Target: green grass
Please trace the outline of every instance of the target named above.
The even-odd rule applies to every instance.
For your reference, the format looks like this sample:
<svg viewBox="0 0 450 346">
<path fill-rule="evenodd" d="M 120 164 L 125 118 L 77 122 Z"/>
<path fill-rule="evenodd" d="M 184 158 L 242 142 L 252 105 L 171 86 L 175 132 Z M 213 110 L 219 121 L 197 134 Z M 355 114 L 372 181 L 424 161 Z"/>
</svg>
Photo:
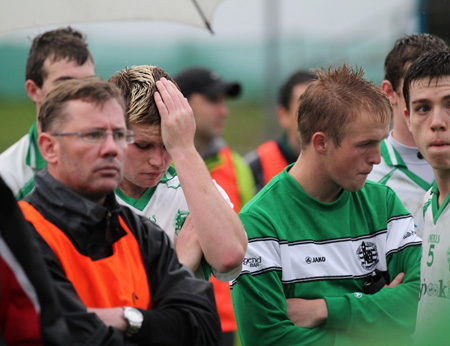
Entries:
<svg viewBox="0 0 450 346">
<path fill-rule="evenodd" d="M 0 152 L 2 152 L 18 140 L 25 134 L 28 133 L 29 129 L 36 117 L 36 112 L 35 105 L 29 99 L 13 100 L 4 100 L 0 100 Z"/>
<path fill-rule="evenodd" d="M 263 108 L 262 104 L 255 102 L 229 102 L 230 113 L 225 131 L 224 138 L 233 149 L 243 155 L 252 150 L 265 139 L 264 136 L 267 131 L 267 126 L 265 125 Z M 10 100 L 0 99 L 0 152 L 2 152 L 28 132 L 31 125 L 35 119 L 36 110 L 34 105 L 27 97 L 19 100 Z M 278 127 L 274 127 L 274 133 L 278 132 Z"/>
</svg>

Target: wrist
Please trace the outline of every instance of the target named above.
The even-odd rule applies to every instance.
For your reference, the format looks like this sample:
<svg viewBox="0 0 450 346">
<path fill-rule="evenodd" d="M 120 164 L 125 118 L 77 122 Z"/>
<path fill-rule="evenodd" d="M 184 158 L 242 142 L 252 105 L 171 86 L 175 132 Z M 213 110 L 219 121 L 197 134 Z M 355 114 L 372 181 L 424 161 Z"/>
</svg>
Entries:
<svg viewBox="0 0 450 346">
<path fill-rule="evenodd" d="M 125 333 L 129 338 L 138 332 L 139 332 L 143 322 L 143 315 L 141 311 L 133 307 L 130 307 L 126 306 L 121 308 L 123 308 L 123 316 L 127 324 L 127 329 L 126 327 Z"/>
</svg>

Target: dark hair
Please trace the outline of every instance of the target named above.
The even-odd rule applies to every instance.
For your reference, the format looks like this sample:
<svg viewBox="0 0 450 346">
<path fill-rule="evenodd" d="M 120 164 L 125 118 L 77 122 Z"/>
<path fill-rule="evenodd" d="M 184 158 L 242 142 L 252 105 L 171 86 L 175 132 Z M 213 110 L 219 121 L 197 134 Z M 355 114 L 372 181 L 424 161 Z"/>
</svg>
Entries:
<svg viewBox="0 0 450 346">
<path fill-rule="evenodd" d="M 364 71 L 360 69 L 353 70 L 345 64 L 333 70 L 330 66 L 327 71 L 323 68 L 316 70 L 317 80 L 311 82 L 308 88 L 301 96 L 298 111 L 298 126 L 303 150 L 310 143 L 314 133 L 322 131 L 332 138 L 336 145 L 340 145 L 349 123 L 355 119 L 363 112 L 367 112 L 373 117 L 382 122 L 388 122 L 392 115 L 392 108 L 389 101 L 383 91 L 373 83 L 363 78 Z"/>
<path fill-rule="evenodd" d="M 400 38 L 395 42 L 394 46 L 387 56 L 384 63 L 385 79 L 389 81 L 396 92 L 400 91 L 398 90 L 401 80 L 403 79 L 407 69 L 407 64 L 414 62 L 418 58 L 422 55 L 432 50 L 441 50 L 448 49 L 446 42 L 440 38 L 431 34 L 421 33 L 417 34 L 414 34 Z"/>
<path fill-rule="evenodd" d="M 279 90 L 278 97 L 278 105 L 282 106 L 287 110 L 289 109 L 293 90 L 295 86 L 303 84 L 307 84 L 313 80 L 317 79 L 317 76 L 310 72 L 306 71 L 297 71 L 288 78 L 282 85 Z"/>
<path fill-rule="evenodd" d="M 424 55 L 417 59 L 409 68 L 406 73 L 403 88 L 403 95 L 405 99 L 407 109 L 409 112 L 410 93 L 409 93 L 412 83 L 419 80 L 428 79 L 430 84 L 433 80 L 437 81 L 442 77 L 450 77 L 450 50 L 444 50 L 442 51 L 434 51 Z"/>
<path fill-rule="evenodd" d="M 153 94 L 157 91 L 156 82 L 163 77 L 171 81 L 177 85 L 171 76 L 165 71 L 159 67 L 146 65 L 140 66 L 133 66 L 117 72 L 109 79 L 109 82 L 115 85 L 120 89 L 125 100 L 127 125 L 140 124 L 160 125 L 161 119 Z"/>
<path fill-rule="evenodd" d="M 60 126 L 66 122 L 69 116 L 66 111 L 67 103 L 72 100 L 81 100 L 99 105 L 102 105 L 111 99 L 115 99 L 119 104 L 125 113 L 125 107 L 123 98 L 120 90 L 114 85 L 95 77 L 89 77 L 82 79 L 70 79 L 58 81 L 49 93 L 45 97 L 39 112 L 38 120 L 41 125 L 42 132 L 54 131 L 56 127 Z"/>
<path fill-rule="evenodd" d="M 64 59 L 73 60 L 80 66 L 84 64 L 88 59 L 93 60 L 84 37 L 80 32 L 69 27 L 46 32 L 34 38 L 27 59 L 25 76 L 27 80 L 31 80 L 35 82 L 38 87 L 42 87 L 44 79 L 48 76 L 43 66 L 47 58 L 54 62 Z"/>
</svg>

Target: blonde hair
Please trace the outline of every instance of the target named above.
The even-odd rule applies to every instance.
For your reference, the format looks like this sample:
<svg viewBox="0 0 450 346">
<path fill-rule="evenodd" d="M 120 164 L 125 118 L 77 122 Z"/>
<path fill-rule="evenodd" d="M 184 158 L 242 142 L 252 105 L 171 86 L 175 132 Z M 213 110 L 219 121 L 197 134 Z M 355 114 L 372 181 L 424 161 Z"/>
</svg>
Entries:
<svg viewBox="0 0 450 346">
<path fill-rule="evenodd" d="M 126 111 L 126 117 L 128 126 L 136 124 L 141 124 L 160 125 L 161 121 L 160 115 L 154 99 L 154 94 L 157 90 L 155 83 L 163 77 L 171 81 L 176 85 L 172 77 L 165 71 L 159 67 L 146 65 L 141 65 L 123 69 L 115 73 L 108 81 L 117 86 L 121 91 L 125 99 Z"/>
</svg>

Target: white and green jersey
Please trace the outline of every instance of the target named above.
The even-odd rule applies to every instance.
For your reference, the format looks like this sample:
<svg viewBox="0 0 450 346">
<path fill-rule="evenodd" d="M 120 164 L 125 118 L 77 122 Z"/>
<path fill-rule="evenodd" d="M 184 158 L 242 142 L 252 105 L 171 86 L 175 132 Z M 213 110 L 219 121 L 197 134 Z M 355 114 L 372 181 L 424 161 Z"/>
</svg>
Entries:
<svg viewBox="0 0 450 346">
<path fill-rule="evenodd" d="M 37 143 L 37 138 L 36 123 L 34 123 L 30 129 L 29 133 L 21 138 L 21 139 L 6 150 L 0 155 L 0 174 L 18 200 L 24 197 L 31 191 L 34 186 L 34 176 L 37 171 L 45 167 L 46 164 L 39 150 Z"/>
<path fill-rule="evenodd" d="M 432 185 L 408 169 L 404 161 L 398 152 L 388 140 L 384 140 L 381 144 L 381 163 L 374 166 L 372 171 L 369 175 L 367 179 L 391 187 L 395 192 L 407 210 L 411 212 L 414 218 L 417 235 L 422 238 L 423 230 L 423 219 L 422 210 L 423 196 Z M 421 161 L 427 166 L 426 161 Z"/>
<path fill-rule="evenodd" d="M 177 236 L 189 212 L 189 210 L 186 199 L 175 170 L 171 165 L 165 175 L 157 185 L 148 189 L 138 200 L 125 195 L 120 189 L 116 189 L 116 195 L 118 202 L 131 208 L 135 213 L 146 217 L 160 226 L 168 235 L 175 245 Z M 240 267 L 228 273 L 220 273 L 206 263 L 206 261 L 202 261 L 202 264 L 195 273 L 198 278 L 209 279 L 211 273 L 211 269 L 217 279 L 221 281 L 229 281 L 237 277 L 240 271 Z M 227 201 L 232 209 L 232 205 L 225 191 L 218 185 L 214 182 L 221 194 Z"/>
<path fill-rule="evenodd" d="M 359 192 L 344 191 L 334 203 L 323 203 L 308 195 L 288 172 L 290 165 L 261 190 L 242 210 L 239 215 L 249 239 L 241 274 L 233 283 L 231 292 L 238 329 L 243 345 L 330 345 L 395 344 L 398 340 L 403 345 L 408 343 L 414 330 L 419 288 L 420 247 L 421 241 L 415 234 L 412 216 L 403 206 L 396 195 L 389 187 L 369 182 Z M 327 323 L 314 329 L 303 329 L 292 324 L 286 313 L 286 302 L 287 298 L 325 299 L 328 309 Z M 376 269 L 388 272 L 391 281 L 401 272 L 405 273 L 405 281 L 394 289 L 384 289 L 372 295 L 362 293 L 364 283 Z"/>
<path fill-rule="evenodd" d="M 435 182 L 432 187 L 427 193 L 424 200 L 424 223 L 423 252 L 421 264 L 421 279 L 416 331 L 416 336 L 422 345 L 441 345 L 445 344 L 449 341 L 450 297 L 450 195 L 447 196 L 444 202 L 438 210 L 437 200 L 439 192 Z"/>
</svg>

